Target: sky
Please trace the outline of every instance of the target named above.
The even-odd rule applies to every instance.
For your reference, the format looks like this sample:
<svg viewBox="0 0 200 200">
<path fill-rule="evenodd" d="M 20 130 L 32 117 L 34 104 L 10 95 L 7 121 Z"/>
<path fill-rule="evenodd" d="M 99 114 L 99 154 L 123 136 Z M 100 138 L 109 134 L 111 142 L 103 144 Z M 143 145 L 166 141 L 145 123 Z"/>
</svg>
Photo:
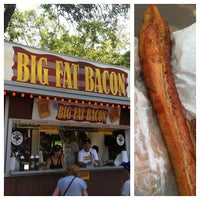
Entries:
<svg viewBox="0 0 200 200">
<path fill-rule="evenodd" d="M 24 3 L 19 3 L 18 5 L 17 3 L 17 8 L 22 12 L 26 10 L 29 10 L 36 9 L 39 4 L 35 4 L 29 3 L 28 4 Z"/>
</svg>

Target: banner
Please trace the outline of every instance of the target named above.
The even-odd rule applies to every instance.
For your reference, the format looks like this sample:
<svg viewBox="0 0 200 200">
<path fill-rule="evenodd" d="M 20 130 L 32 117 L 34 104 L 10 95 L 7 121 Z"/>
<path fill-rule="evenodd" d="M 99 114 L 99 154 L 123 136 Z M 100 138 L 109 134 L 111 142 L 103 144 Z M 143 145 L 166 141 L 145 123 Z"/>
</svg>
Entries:
<svg viewBox="0 0 200 200">
<path fill-rule="evenodd" d="M 120 115 L 120 108 L 115 108 L 103 106 L 91 106 L 93 105 L 70 103 L 66 102 L 41 99 L 35 98 L 34 101 L 33 109 L 32 114 L 32 119 L 38 120 L 42 119 L 43 120 L 49 120 L 75 122 L 85 123 L 102 124 L 106 124 L 119 125 Z"/>
<path fill-rule="evenodd" d="M 109 65 L 86 60 L 54 53 L 50 52 L 41 51 L 41 50 L 19 45 L 15 45 L 11 43 L 4 42 L 5 50 L 4 61 L 5 59 L 5 70 L 4 76 L 5 80 L 9 80 L 24 83 L 31 84 L 35 84 L 43 86 L 53 87 L 78 91 L 88 92 L 123 97 L 129 97 L 129 69 L 123 68 L 118 67 L 120 66 Z"/>
</svg>

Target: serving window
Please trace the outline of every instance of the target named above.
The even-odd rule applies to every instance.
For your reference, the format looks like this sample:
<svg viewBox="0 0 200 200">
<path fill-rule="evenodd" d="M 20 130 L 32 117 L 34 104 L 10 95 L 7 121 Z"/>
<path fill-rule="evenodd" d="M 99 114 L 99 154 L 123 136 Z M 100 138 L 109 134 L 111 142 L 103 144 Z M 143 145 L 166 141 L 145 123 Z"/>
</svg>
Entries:
<svg viewBox="0 0 200 200">
<path fill-rule="evenodd" d="M 53 146 L 57 144 L 63 147 L 63 141 L 64 133 L 68 131 L 72 132 L 72 138 L 78 145 L 79 150 L 83 149 L 82 148 L 82 140 L 84 137 L 88 137 L 91 139 L 92 145 L 98 146 L 99 149 L 98 154 L 103 163 L 104 166 L 114 166 L 114 160 L 119 153 L 124 150 L 128 147 L 128 149 L 130 144 L 126 145 L 126 140 L 131 141 L 127 138 L 129 138 L 129 130 L 118 127 L 107 128 L 86 126 L 81 128 L 80 125 L 73 126 L 72 124 L 68 125 L 55 124 L 52 122 L 48 122 L 49 124 L 40 121 L 16 119 L 10 119 L 7 137 L 7 147 L 6 170 L 7 172 L 14 171 L 19 171 L 30 170 L 30 160 L 31 156 L 34 156 L 34 159 L 39 157 L 39 168 L 34 170 L 44 170 L 45 168 L 47 158 L 50 156 Z M 20 168 L 20 159 L 23 155 L 25 165 L 23 169 Z"/>
</svg>

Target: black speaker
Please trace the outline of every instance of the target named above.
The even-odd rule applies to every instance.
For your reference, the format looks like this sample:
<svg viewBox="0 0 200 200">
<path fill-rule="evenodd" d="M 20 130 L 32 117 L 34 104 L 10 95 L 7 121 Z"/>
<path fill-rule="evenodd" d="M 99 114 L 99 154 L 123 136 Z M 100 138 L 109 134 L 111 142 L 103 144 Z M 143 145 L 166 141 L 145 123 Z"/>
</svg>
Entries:
<svg viewBox="0 0 200 200">
<path fill-rule="evenodd" d="M 116 144 L 116 137 L 112 135 L 105 135 L 104 140 L 104 145 L 107 146 L 112 146 Z"/>
</svg>

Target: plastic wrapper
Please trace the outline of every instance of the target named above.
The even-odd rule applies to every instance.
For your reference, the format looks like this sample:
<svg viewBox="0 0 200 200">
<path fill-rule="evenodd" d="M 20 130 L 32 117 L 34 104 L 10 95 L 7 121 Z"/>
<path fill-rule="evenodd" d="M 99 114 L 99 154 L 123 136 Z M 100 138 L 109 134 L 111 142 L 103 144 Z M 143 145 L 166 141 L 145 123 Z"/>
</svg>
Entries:
<svg viewBox="0 0 200 200">
<path fill-rule="evenodd" d="M 134 92 L 135 114 L 134 118 L 135 122 L 135 149 L 134 175 L 135 195 L 138 196 L 163 195 L 161 196 L 179 195 L 178 192 L 174 175 L 165 143 L 163 138 L 153 109 L 147 93 L 146 88 L 141 75 L 141 68 L 138 56 L 138 39 L 135 37 L 135 87 Z M 192 121 L 196 116 L 196 39 L 196 23 L 184 29 L 171 34 L 173 44 L 172 55 L 172 69 L 176 85 L 183 108 L 187 118 Z"/>
</svg>

